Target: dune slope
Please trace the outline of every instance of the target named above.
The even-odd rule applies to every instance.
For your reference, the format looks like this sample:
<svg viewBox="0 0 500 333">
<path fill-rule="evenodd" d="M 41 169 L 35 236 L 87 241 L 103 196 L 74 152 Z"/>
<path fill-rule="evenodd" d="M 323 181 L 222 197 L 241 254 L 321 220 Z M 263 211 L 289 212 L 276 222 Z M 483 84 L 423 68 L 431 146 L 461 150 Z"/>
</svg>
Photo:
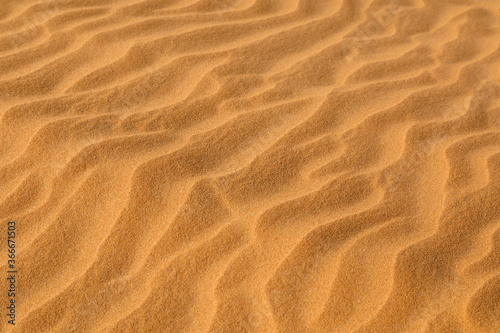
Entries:
<svg viewBox="0 0 500 333">
<path fill-rule="evenodd" d="M 0 206 L 2 250 L 7 242 L 7 221 L 17 222 L 17 325 L 10 325 L 2 314 L 0 332 L 290 332 L 294 333 L 437 332 L 500 332 L 500 2 L 493 0 L 23 0 L 0 0 Z M 6 254 L 0 264 L 4 273 L 8 270 Z"/>
</svg>

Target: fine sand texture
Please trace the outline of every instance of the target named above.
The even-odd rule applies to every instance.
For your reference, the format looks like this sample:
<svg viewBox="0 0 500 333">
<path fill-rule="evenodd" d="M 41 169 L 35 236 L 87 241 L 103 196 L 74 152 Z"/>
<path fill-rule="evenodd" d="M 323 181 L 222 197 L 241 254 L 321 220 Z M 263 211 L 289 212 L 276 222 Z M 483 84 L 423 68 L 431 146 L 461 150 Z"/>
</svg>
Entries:
<svg viewBox="0 0 500 333">
<path fill-rule="evenodd" d="M 0 0 L 0 287 L 0 332 L 94 333 L 105 332 L 200 333 L 390 333 L 401 332 L 448 333 L 500 333 L 500 0 Z M 8 221 L 15 222 L 15 325 L 9 324 L 8 231 Z"/>
</svg>

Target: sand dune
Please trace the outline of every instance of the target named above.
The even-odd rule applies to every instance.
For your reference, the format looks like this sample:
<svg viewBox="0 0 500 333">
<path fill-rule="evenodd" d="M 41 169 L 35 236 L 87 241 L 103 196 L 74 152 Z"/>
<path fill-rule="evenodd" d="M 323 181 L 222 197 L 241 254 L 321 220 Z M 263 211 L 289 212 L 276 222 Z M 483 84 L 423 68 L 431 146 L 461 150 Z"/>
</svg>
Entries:
<svg viewBox="0 0 500 333">
<path fill-rule="evenodd" d="M 0 187 L 1 245 L 7 250 L 7 221 L 16 221 L 16 317 L 14 326 L 7 315 L 9 281 L 3 278 L 1 332 L 291 332 L 295 333 L 400 332 L 500 332 L 500 1 L 494 0 L 19 0 L 0 0 Z M 2 271 L 8 274 L 7 252 L 3 250 Z"/>
</svg>

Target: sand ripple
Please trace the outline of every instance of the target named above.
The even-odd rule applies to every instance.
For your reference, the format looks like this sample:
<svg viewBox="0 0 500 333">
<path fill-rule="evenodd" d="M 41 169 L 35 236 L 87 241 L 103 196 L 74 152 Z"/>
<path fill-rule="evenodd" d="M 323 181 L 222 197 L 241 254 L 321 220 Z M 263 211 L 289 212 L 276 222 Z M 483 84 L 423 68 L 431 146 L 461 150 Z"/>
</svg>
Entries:
<svg viewBox="0 0 500 333">
<path fill-rule="evenodd" d="M 497 0 L 51 0 L 0 0 L 0 211 L 1 221 L 16 220 L 18 227 L 18 324 L 13 328 L 2 315 L 1 332 L 291 332 L 295 333 L 398 332 L 500 332 L 500 6 Z M 6 234 L 1 231 L 0 243 L 6 244 Z"/>
</svg>

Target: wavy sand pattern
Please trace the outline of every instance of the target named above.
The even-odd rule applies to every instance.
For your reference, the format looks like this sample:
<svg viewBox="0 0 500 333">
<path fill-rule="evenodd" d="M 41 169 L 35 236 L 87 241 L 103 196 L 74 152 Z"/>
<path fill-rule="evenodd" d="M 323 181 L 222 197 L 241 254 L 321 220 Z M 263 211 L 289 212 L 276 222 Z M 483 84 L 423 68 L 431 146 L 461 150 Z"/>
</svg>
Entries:
<svg viewBox="0 0 500 333">
<path fill-rule="evenodd" d="M 1 332 L 357 332 L 500 332 L 500 1 L 494 0 L 30 0 L 0 0 L 0 212 L 2 224 L 15 219 L 18 229 L 18 301 L 16 326 L 9 325 L 2 311 Z M 6 244 L 6 234 L 2 228 L 0 242 Z"/>
</svg>

